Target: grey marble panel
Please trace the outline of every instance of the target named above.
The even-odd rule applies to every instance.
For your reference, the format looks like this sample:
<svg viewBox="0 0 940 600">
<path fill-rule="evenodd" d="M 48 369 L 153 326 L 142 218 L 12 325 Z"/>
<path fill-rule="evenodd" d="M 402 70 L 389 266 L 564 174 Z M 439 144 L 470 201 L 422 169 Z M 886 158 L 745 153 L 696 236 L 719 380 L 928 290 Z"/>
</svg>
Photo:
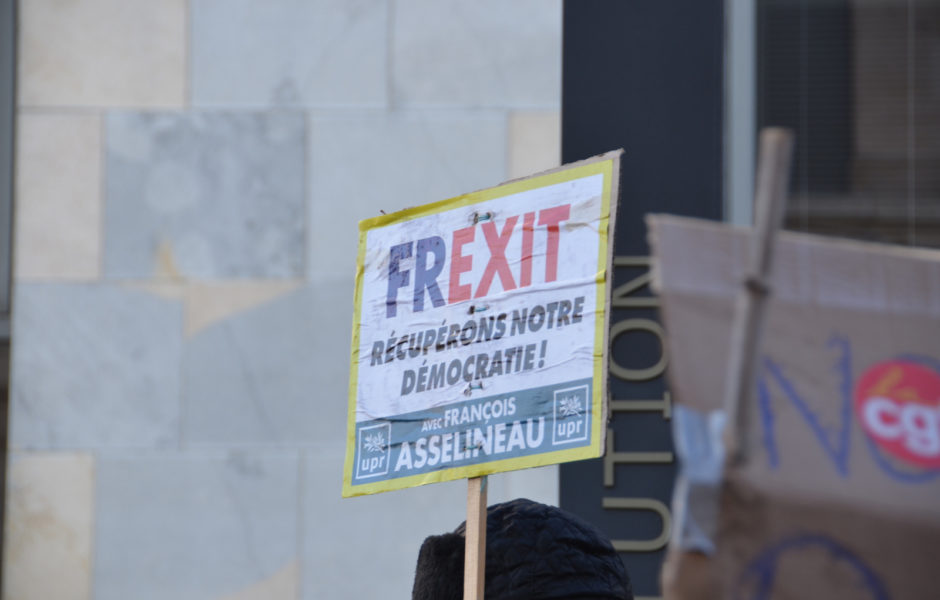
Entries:
<svg viewBox="0 0 940 600">
<path fill-rule="evenodd" d="M 466 518 L 466 480 L 459 480 L 369 496 L 345 499 L 340 497 L 343 462 L 342 450 L 307 452 L 304 459 L 303 536 L 303 562 L 302 599 L 307 600 L 359 600 L 365 598 L 410 598 L 419 547 L 425 537 L 451 531 Z"/>
<path fill-rule="evenodd" d="M 310 277 L 349 277 L 354 274 L 359 220 L 411 206 L 415 206 L 496 185 L 505 180 L 506 167 L 507 121 L 505 112 L 449 110 L 439 111 L 380 113 L 360 113 L 343 116 L 321 116 L 313 120 L 310 158 L 311 192 L 310 225 Z"/>
<path fill-rule="evenodd" d="M 154 599 L 192 600 L 228 596 L 274 575 L 298 558 L 298 458 L 288 453 L 233 453 L 226 455 L 105 456 L 98 460 L 96 499 L 96 558 L 94 568 L 94 597 L 99 600 Z"/>
<path fill-rule="evenodd" d="M 393 26 L 393 101 L 402 106 L 424 105 L 529 108 L 558 108 L 560 104 L 561 68 L 561 0 L 473 0 L 399 0 L 394 3 Z"/>
<path fill-rule="evenodd" d="M 174 444 L 178 441 L 180 394 L 179 376 L 181 355 L 182 313 L 181 302 L 161 298 L 148 293 L 102 284 L 36 284 L 18 284 L 15 293 L 11 370 L 10 439 L 14 448 L 97 448 L 123 446 L 150 447 Z"/>
<path fill-rule="evenodd" d="M 385 106 L 387 91 L 387 0 L 279 0 L 275 2 L 258 2 L 254 0 L 193 0 L 192 5 L 192 97 L 195 106 Z"/>
<path fill-rule="evenodd" d="M 248 277 L 296 277 L 304 272 L 305 118 L 301 112 L 279 111 L 260 113 L 207 112 L 185 113 L 164 112 L 154 113 L 120 112 L 108 115 L 106 142 L 106 191 L 104 272 L 107 277 L 143 278 L 159 275 L 204 279 Z"/>
<path fill-rule="evenodd" d="M 344 279 L 301 289 L 207 327 L 187 341 L 184 353 L 184 442 L 190 444 L 239 443 L 321 443 L 327 441 L 342 443 L 345 439 L 353 293 L 352 280 Z"/>
</svg>

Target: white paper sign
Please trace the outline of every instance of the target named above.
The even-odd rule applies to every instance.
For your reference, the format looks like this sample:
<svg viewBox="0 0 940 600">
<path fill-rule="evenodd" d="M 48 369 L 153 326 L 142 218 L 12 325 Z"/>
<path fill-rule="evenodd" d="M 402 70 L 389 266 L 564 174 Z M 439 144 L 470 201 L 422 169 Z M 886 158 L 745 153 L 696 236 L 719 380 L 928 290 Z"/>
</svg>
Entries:
<svg viewBox="0 0 940 600">
<path fill-rule="evenodd" d="M 440 481 L 598 456 L 602 453 L 606 402 L 607 313 L 613 216 L 619 172 L 619 151 L 541 175 L 433 204 L 361 222 L 354 322 L 344 496 L 366 494 Z"/>
</svg>

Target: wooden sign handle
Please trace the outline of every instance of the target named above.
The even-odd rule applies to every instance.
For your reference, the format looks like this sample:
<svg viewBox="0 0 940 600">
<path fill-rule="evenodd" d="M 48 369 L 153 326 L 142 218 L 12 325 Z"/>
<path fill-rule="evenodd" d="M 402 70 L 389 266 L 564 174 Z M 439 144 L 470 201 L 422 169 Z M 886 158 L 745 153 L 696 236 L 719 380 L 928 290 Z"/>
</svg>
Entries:
<svg viewBox="0 0 940 600">
<path fill-rule="evenodd" d="M 467 515 L 465 535 L 464 600 L 483 600 L 484 595 L 487 510 L 487 476 L 468 478 L 467 505 Z"/>
<path fill-rule="evenodd" d="M 748 430 L 750 402 L 754 385 L 754 375 L 759 349 L 776 234 L 782 223 L 794 142 L 792 131 L 779 128 L 765 128 L 760 135 L 760 148 L 755 199 L 755 220 L 750 251 L 747 257 L 745 277 L 737 299 L 733 324 L 724 403 L 727 425 L 725 431 L 726 458 L 732 464 L 742 464 L 748 457 Z"/>
</svg>

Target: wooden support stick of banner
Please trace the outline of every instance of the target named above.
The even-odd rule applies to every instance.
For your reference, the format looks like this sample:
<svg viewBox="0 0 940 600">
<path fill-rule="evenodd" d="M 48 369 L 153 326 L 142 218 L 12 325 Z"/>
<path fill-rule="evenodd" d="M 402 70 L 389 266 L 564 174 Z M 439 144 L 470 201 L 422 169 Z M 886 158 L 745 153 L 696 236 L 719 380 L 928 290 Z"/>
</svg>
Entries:
<svg viewBox="0 0 940 600">
<path fill-rule="evenodd" d="M 793 132 L 779 128 L 766 128 L 760 133 L 759 156 L 755 201 L 755 221 L 746 265 L 745 278 L 736 300 L 724 403 L 727 425 L 725 431 L 725 443 L 729 464 L 740 464 L 747 459 L 749 447 L 748 427 L 757 360 L 767 298 L 776 232 L 782 225 L 793 147 Z"/>
<path fill-rule="evenodd" d="M 467 507 L 467 516 L 465 534 L 464 597 L 464 600 L 483 600 L 484 595 L 487 512 L 487 476 L 468 478 Z"/>
</svg>

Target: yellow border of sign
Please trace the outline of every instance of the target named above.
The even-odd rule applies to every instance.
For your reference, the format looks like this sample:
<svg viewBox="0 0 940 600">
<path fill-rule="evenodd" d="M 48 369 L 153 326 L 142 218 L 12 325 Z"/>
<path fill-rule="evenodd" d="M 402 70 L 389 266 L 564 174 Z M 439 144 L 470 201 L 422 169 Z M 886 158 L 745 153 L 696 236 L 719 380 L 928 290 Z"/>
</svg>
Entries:
<svg viewBox="0 0 940 600">
<path fill-rule="evenodd" d="M 347 497 L 371 494 L 427 484 L 597 457 L 604 452 L 607 415 L 607 383 L 609 312 L 609 275 L 612 271 L 612 247 L 610 242 L 614 230 L 619 182 L 619 160 L 624 150 L 618 150 L 529 177 L 453 198 L 360 221 L 355 293 L 347 422 L 346 451 L 344 465 L 342 495 Z M 596 325 L 594 351 L 592 422 L 591 444 L 582 447 L 441 470 L 417 475 L 353 486 L 351 482 L 355 449 L 355 417 L 358 382 L 358 358 L 363 276 L 367 234 L 370 230 L 543 187 L 578 179 L 597 174 L 604 174 L 600 225 L 596 308 L 603 318 L 595 318 Z"/>
</svg>

